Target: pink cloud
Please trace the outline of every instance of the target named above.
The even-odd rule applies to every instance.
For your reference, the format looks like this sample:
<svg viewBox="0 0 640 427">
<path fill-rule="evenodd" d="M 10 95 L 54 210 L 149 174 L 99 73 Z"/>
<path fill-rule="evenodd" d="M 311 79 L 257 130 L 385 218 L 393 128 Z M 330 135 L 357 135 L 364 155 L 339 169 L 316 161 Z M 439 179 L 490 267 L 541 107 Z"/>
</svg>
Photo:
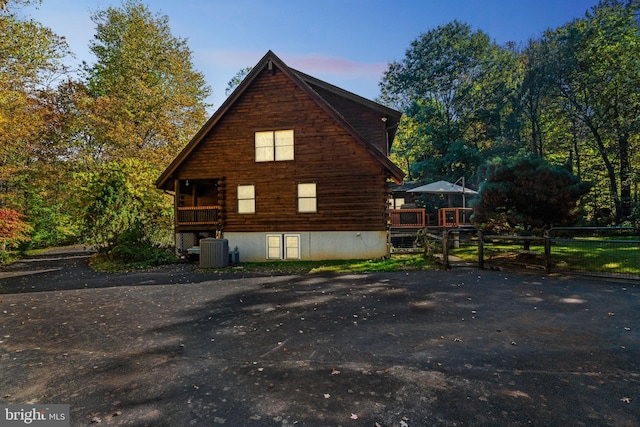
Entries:
<svg viewBox="0 0 640 427">
<path fill-rule="evenodd" d="M 376 62 L 370 63 L 353 61 L 348 59 L 326 55 L 318 54 L 304 54 L 306 55 L 283 53 L 274 52 L 290 67 L 311 75 L 331 75 L 352 78 L 372 78 L 378 80 L 389 65 L 384 62 Z M 266 52 L 244 51 L 233 51 L 210 51 L 206 54 L 208 58 L 212 63 L 237 69 L 255 65 L 264 54 Z"/>
<path fill-rule="evenodd" d="M 365 77 L 374 76 L 378 79 L 387 68 L 388 64 L 381 62 L 367 63 L 354 61 L 342 58 L 323 55 L 310 54 L 312 55 L 284 55 L 283 60 L 291 67 L 311 75 L 318 74 L 328 74 L 352 77 Z"/>
</svg>

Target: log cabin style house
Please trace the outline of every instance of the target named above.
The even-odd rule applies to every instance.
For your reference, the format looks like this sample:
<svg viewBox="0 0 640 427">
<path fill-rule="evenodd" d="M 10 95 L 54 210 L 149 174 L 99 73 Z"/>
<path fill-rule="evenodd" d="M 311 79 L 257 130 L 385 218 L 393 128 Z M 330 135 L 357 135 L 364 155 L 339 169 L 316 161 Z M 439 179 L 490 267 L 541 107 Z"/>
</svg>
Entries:
<svg viewBox="0 0 640 427">
<path fill-rule="evenodd" d="M 156 182 L 157 187 L 174 194 L 176 246 L 179 251 L 196 245 L 202 237 L 225 237 L 230 248 L 238 247 L 240 261 L 350 259 L 381 258 L 389 254 L 389 210 L 390 180 L 401 184 L 404 174 L 388 157 L 401 113 L 290 68 L 273 53 L 269 51 L 161 175 Z"/>
</svg>

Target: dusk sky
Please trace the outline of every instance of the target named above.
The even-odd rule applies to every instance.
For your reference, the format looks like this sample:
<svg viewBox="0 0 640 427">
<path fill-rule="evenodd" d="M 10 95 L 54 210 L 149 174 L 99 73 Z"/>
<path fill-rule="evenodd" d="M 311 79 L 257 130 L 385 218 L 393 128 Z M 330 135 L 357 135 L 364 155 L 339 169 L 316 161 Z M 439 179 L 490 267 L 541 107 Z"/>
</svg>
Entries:
<svg viewBox="0 0 640 427">
<path fill-rule="evenodd" d="M 216 109 L 224 101 L 226 84 L 242 68 L 254 65 L 268 50 L 272 50 L 289 66 L 370 99 L 375 99 L 379 95 L 378 84 L 389 62 L 401 60 L 411 42 L 423 33 L 457 19 L 485 32 L 498 44 L 510 42 L 522 43 L 539 36 L 547 29 L 554 28 L 581 17 L 599 1 L 595 0 L 280 0 L 148 0 L 143 2 L 155 14 L 167 15 L 174 36 L 188 39 L 188 46 L 192 50 L 195 68 L 202 73 L 214 92 L 209 101 Z M 43 0 L 39 9 L 27 8 L 23 12 L 66 38 L 79 63 L 83 60 L 92 63 L 94 59 L 87 48 L 96 28 L 90 17 L 95 11 L 122 5 L 121 0 Z"/>
</svg>

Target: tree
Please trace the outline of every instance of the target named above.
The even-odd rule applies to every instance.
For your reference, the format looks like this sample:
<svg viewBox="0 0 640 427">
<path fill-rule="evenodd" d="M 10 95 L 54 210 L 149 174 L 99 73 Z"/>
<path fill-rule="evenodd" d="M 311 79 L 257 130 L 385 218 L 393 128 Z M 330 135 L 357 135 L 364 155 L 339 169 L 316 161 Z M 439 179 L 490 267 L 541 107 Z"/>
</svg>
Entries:
<svg viewBox="0 0 640 427">
<path fill-rule="evenodd" d="M 29 166 L 35 160 L 42 142 L 41 136 L 48 124 L 48 106 L 43 99 L 51 82 L 64 72 L 65 68 L 61 61 L 68 53 L 67 46 L 63 39 L 54 34 L 50 30 L 31 20 L 21 20 L 9 12 L 9 3 L 5 3 L 5 7 L 0 9 L 0 206 L 13 199 L 13 206 L 19 205 L 20 193 L 19 177 L 28 173 Z M 29 2 L 16 2 L 17 5 Z"/>
<path fill-rule="evenodd" d="M 201 73 L 194 70 L 186 41 L 172 36 L 166 16 L 154 15 L 138 1 L 128 0 L 119 8 L 110 7 L 95 14 L 96 34 L 89 47 L 96 57 L 96 63 L 84 66 L 85 84 L 70 84 L 61 89 L 57 104 L 69 114 L 63 124 L 64 132 L 71 137 L 70 155 L 79 167 L 76 177 L 83 184 L 77 215 L 90 242 L 106 252 L 133 255 L 130 246 L 154 244 L 171 232 L 172 202 L 152 185 L 158 175 L 205 121 L 206 107 L 205 98 L 211 93 Z"/>
<path fill-rule="evenodd" d="M 574 225 L 578 218 L 578 204 L 580 197 L 588 192 L 590 185 L 579 180 L 564 167 L 551 165 L 539 156 L 529 156 L 506 159 L 495 159 L 486 167 L 486 178 L 479 190 L 479 197 L 475 203 L 473 220 L 479 227 L 497 232 L 508 231 L 523 231 L 527 232 L 540 231 L 554 225 Z"/>
<path fill-rule="evenodd" d="M 635 0 L 626 2 L 615 0 L 602 1 L 581 19 L 576 20 L 545 36 L 544 43 L 549 46 L 554 62 L 551 72 L 557 97 L 563 104 L 564 111 L 588 129 L 596 152 L 600 155 L 608 181 L 609 192 L 614 205 L 616 222 L 620 223 L 628 219 L 632 211 L 632 185 L 634 173 L 630 154 L 638 147 L 640 127 L 640 64 L 637 59 L 640 55 L 640 26 L 637 19 L 640 9 L 640 2 Z"/>
<path fill-rule="evenodd" d="M 382 102 L 403 110 L 410 120 L 405 122 L 411 125 L 410 133 L 404 132 L 413 143 L 398 145 L 398 149 L 410 148 L 410 152 L 397 154 L 409 161 L 413 167 L 411 175 L 421 179 L 454 179 L 462 175 L 473 174 L 482 162 L 485 152 L 493 156 L 516 149 L 519 141 L 519 128 L 512 114 L 517 113 L 515 92 L 517 55 L 512 50 L 497 47 L 483 31 L 473 31 L 469 25 L 455 21 L 427 32 L 412 42 L 402 61 L 390 64 L 380 84 Z"/>
<path fill-rule="evenodd" d="M 227 97 L 234 91 L 236 87 L 240 85 L 240 84 L 248 74 L 252 71 L 253 67 L 249 66 L 242 69 L 237 72 L 231 79 L 228 83 L 224 93 Z"/>
<path fill-rule="evenodd" d="M 31 226 L 23 221 L 24 215 L 12 209 L 6 208 L 0 208 L 0 252 L 5 251 L 7 246 L 30 240 L 29 234 L 31 230 Z"/>
<path fill-rule="evenodd" d="M 202 74 L 194 70 L 190 51 L 185 40 L 172 35 L 166 16 L 153 15 L 144 5 L 135 0 L 127 0 L 121 8 L 110 7 L 95 14 L 92 19 L 96 24 L 96 35 L 89 47 L 96 57 L 95 65 L 85 65 L 88 92 L 95 100 L 91 115 L 94 119 L 91 124 L 92 142 L 103 148 L 97 161 L 109 161 L 121 158 L 143 156 L 149 160 L 155 170 L 160 171 L 188 141 L 206 119 L 205 100 L 211 89 L 206 85 Z"/>
<path fill-rule="evenodd" d="M 79 183 L 79 212 L 83 225 L 83 232 L 88 242 L 105 252 L 112 250 L 123 235 L 137 229 L 144 228 L 147 237 L 151 236 L 161 240 L 160 236 L 164 230 L 170 229 L 171 207 L 166 205 L 163 195 L 147 184 L 157 176 L 147 161 L 136 159 L 126 159 L 95 166 L 95 171 L 80 173 L 75 177 Z"/>
<path fill-rule="evenodd" d="M 69 221 L 56 221 L 55 212 L 58 208 L 61 197 L 68 193 L 60 190 L 66 186 L 61 178 L 64 169 L 53 166 L 59 161 L 57 141 L 49 139 L 50 130 L 56 126 L 57 112 L 50 101 L 58 83 L 67 71 L 63 61 L 70 54 L 65 40 L 37 22 L 19 17 L 18 10 L 27 5 L 40 3 L 38 1 L 14 0 L 3 3 L 0 9 L 0 206 L 9 207 L 22 214 L 21 220 L 29 224 L 30 244 L 53 243 L 46 236 L 63 236 L 67 234 L 55 228 Z"/>
</svg>

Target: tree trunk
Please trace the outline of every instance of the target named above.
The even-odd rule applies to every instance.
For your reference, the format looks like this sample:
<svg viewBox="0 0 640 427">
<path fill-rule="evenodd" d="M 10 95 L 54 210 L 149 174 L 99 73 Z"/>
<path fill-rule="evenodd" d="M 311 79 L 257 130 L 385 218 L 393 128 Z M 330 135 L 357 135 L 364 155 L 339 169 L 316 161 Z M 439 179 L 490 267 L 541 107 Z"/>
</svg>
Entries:
<svg viewBox="0 0 640 427">
<path fill-rule="evenodd" d="M 602 158 L 606 168 L 609 182 L 610 193 L 614 204 L 616 222 L 619 222 L 620 214 L 622 210 L 621 201 L 618 193 L 617 178 L 615 169 L 610 160 L 607 154 L 605 146 L 598 130 L 589 119 L 583 120 L 590 130 L 596 142 L 598 150 Z"/>
<path fill-rule="evenodd" d="M 619 174 L 620 178 L 620 209 L 616 211 L 616 219 L 618 223 L 625 221 L 630 217 L 632 209 L 632 194 L 631 190 L 632 172 L 629 153 L 629 143 L 627 134 L 619 135 L 618 142 L 620 170 Z"/>
</svg>

